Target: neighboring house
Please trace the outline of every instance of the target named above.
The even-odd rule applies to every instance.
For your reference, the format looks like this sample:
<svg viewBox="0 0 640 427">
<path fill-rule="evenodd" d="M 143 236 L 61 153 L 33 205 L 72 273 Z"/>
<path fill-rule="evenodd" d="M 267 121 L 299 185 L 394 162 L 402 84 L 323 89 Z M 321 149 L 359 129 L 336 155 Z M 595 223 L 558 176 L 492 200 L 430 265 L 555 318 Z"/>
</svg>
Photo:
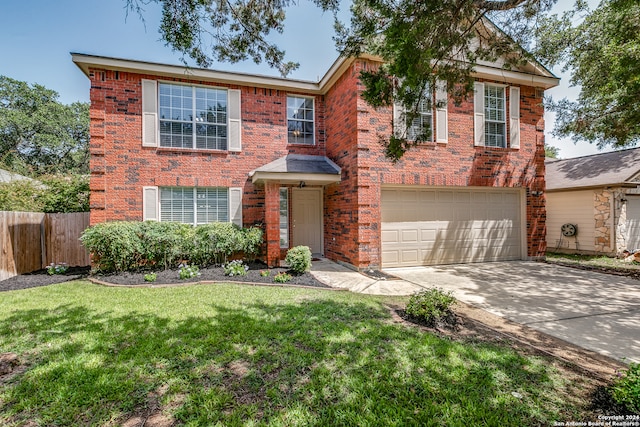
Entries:
<svg viewBox="0 0 640 427">
<path fill-rule="evenodd" d="M 91 81 L 91 223 L 118 220 L 180 221 L 195 224 L 213 221 L 230 221 L 243 226 L 261 225 L 265 231 L 265 257 L 268 265 L 276 265 L 291 246 L 308 245 L 313 252 L 356 268 L 402 266 L 541 258 L 545 254 L 544 149 L 543 92 L 559 83 L 556 77 L 537 63 L 529 63 L 514 71 L 492 64 L 477 65 L 475 99 L 426 111 L 412 126 L 430 125 L 433 139 L 407 152 L 396 165 L 385 157 L 379 138 L 390 134 L 392 116 L 401 112 L 395 108 L 372 109 L 360 96 L 359 72 L 381 65 L 375 57 L 339 58 L 319 82 L 314 82 L 193 68 L 73 53 L 73 60 Z M 446 95 L 434 90 L 428 96 L 446 100 Z"/>
<path fill-rule="evenodd" d="M 546 163 L 547 203 L 547 250 L 616 255 L 626 250 L 640 249 L 640 148 L 636 148 L 575 158 L 560 160 L 549 159 Z"/>
</svg>

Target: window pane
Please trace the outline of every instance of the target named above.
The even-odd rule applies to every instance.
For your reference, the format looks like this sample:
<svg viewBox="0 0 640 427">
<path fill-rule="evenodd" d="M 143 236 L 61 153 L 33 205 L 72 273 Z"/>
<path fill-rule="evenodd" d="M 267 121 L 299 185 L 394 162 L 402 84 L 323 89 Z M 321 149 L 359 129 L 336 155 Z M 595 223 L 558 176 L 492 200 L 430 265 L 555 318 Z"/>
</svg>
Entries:
<svg viewBox="0 0 640 427">
<path fill-rule="evenodd" d="M 305 144 L 314 144 L 314 120 L 313 99 L 293 96 L 289 96 L 287 99 L 288 136 L 288 143 Z"/>
<path fill-rule="evenodd" d="M 289 246 L 288 226 L 289 222 L 288 207 L 288 188 L 281 188 L 280 191 L 280 248 L 288 248 Z"/>
<path fill-rule="evenodd" d="M 418 106 L 418 110 L 419 116 L 414 119 L 411 123 L 407 123 L 407 140 L 413 140 L 432 141 L 432 131 L 433 127 L 432 122 L 433 118 L 432 109 L 432 98 L 431 89 L 428 89 L 423 95 L 423 97 Z"/>
<path fill-rule="evenodd" d="M 227 150 L 227 90 L 160 83 L 159 86 L 160 145 L 164 147 Z M 195 94 L 195 109 L 194 106 L 194 92 Z M 194 136 L 194 125 L 196 131 Z"/>
<path fill-rule="evenodd" d="M 487 85 L 485 87 L 485 145 L 493 147 L 506 147 L 506 125 L 505 120 L 506 116 L 505 95 L 505 87 Z"/>
<path fill-rule="evenodd" d="M 160 199 L 161 221 L 172 221 L 192 224 L 194 219 L 193 212 L 193 188 L 188 187 L 182 188 L 179 187 L 175 188 L 160 188 Z"/>
</svg>

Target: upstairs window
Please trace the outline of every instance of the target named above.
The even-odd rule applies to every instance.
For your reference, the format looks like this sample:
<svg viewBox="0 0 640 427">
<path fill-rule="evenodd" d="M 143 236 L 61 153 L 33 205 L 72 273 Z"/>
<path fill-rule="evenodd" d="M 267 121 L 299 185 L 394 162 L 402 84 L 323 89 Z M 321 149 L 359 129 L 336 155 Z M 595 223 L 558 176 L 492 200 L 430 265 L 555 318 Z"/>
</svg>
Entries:
<svg viewBox="0 0 640 427">
<path fill-rule="evenodd" d="M 485 146 L 494 147 L 506 147 L 506 106 L 505 87 L 497 86 L 486 84 L 484 94 L 485 133 Z"/>
<path fill-rule="evenodd" d="M 426 90 L 417 109 L 418 116 L 410 123 L 406 123 L 407 129 L 407 139 L 413 141 L 420 139 L 423 141 L 433 141 L 433 120 L 432 97 L 431 90 Z"/>
<path fill-rule="evenodd" d="M 314 99 L 296 96 L 287 96 L 287 117 L 288 139 L 288 143 L 293 144 L 301 144 L 314 145 Z"/>
<path fill-rule="evenodd" d="M 159 116 L 160 126 L 159 130 L 161 147 L 220 150 L 227 150 L 228 145 L 227 136 L 227 90 L 211 88 L 171 84 L 165 83 L 159 83 Z"/>
</svg>

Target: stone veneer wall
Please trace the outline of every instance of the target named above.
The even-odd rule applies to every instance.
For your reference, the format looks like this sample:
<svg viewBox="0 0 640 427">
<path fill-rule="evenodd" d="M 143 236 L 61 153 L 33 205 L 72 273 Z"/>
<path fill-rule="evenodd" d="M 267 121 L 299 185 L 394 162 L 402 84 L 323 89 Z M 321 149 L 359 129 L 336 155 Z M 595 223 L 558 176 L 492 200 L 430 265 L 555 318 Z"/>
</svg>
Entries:
<svg viewBox="0 0 640 427">
<path fill-rule="evenodd" d="M 624 230 L 621 235 L 620 227 L 621 219 L 626 224 L 626 209 L 625 211 L 624 218 L 620 218 L 621 204 L 620 198 L 623 193 L 620 189 L 603 189 L 594 191 L 594 212 L 595 230 L 594 239 L 595 251 L 599 253 L 610 254 L 615 254 L 619 248 L 626 247 L 624 240 Z"/>
</svg>

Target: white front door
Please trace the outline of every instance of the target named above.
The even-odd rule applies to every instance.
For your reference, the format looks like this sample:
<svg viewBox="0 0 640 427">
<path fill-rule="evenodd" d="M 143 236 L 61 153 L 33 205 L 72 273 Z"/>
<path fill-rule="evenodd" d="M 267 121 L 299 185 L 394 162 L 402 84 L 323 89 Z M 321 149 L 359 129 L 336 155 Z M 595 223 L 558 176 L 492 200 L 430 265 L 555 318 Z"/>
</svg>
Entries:
<svg viewBox="0 0 640 427">
<path fill-rule="evenodd" d="M 294 188 L 292 194 L 292 240 L 293 246 L 305 245 L 310 247 L 313 254 L 323 254 L 323 243 L 322 234 L 323 230 L 322 219 L 322 188 L 304 188 L 302 189 Z"/>
</svg>

